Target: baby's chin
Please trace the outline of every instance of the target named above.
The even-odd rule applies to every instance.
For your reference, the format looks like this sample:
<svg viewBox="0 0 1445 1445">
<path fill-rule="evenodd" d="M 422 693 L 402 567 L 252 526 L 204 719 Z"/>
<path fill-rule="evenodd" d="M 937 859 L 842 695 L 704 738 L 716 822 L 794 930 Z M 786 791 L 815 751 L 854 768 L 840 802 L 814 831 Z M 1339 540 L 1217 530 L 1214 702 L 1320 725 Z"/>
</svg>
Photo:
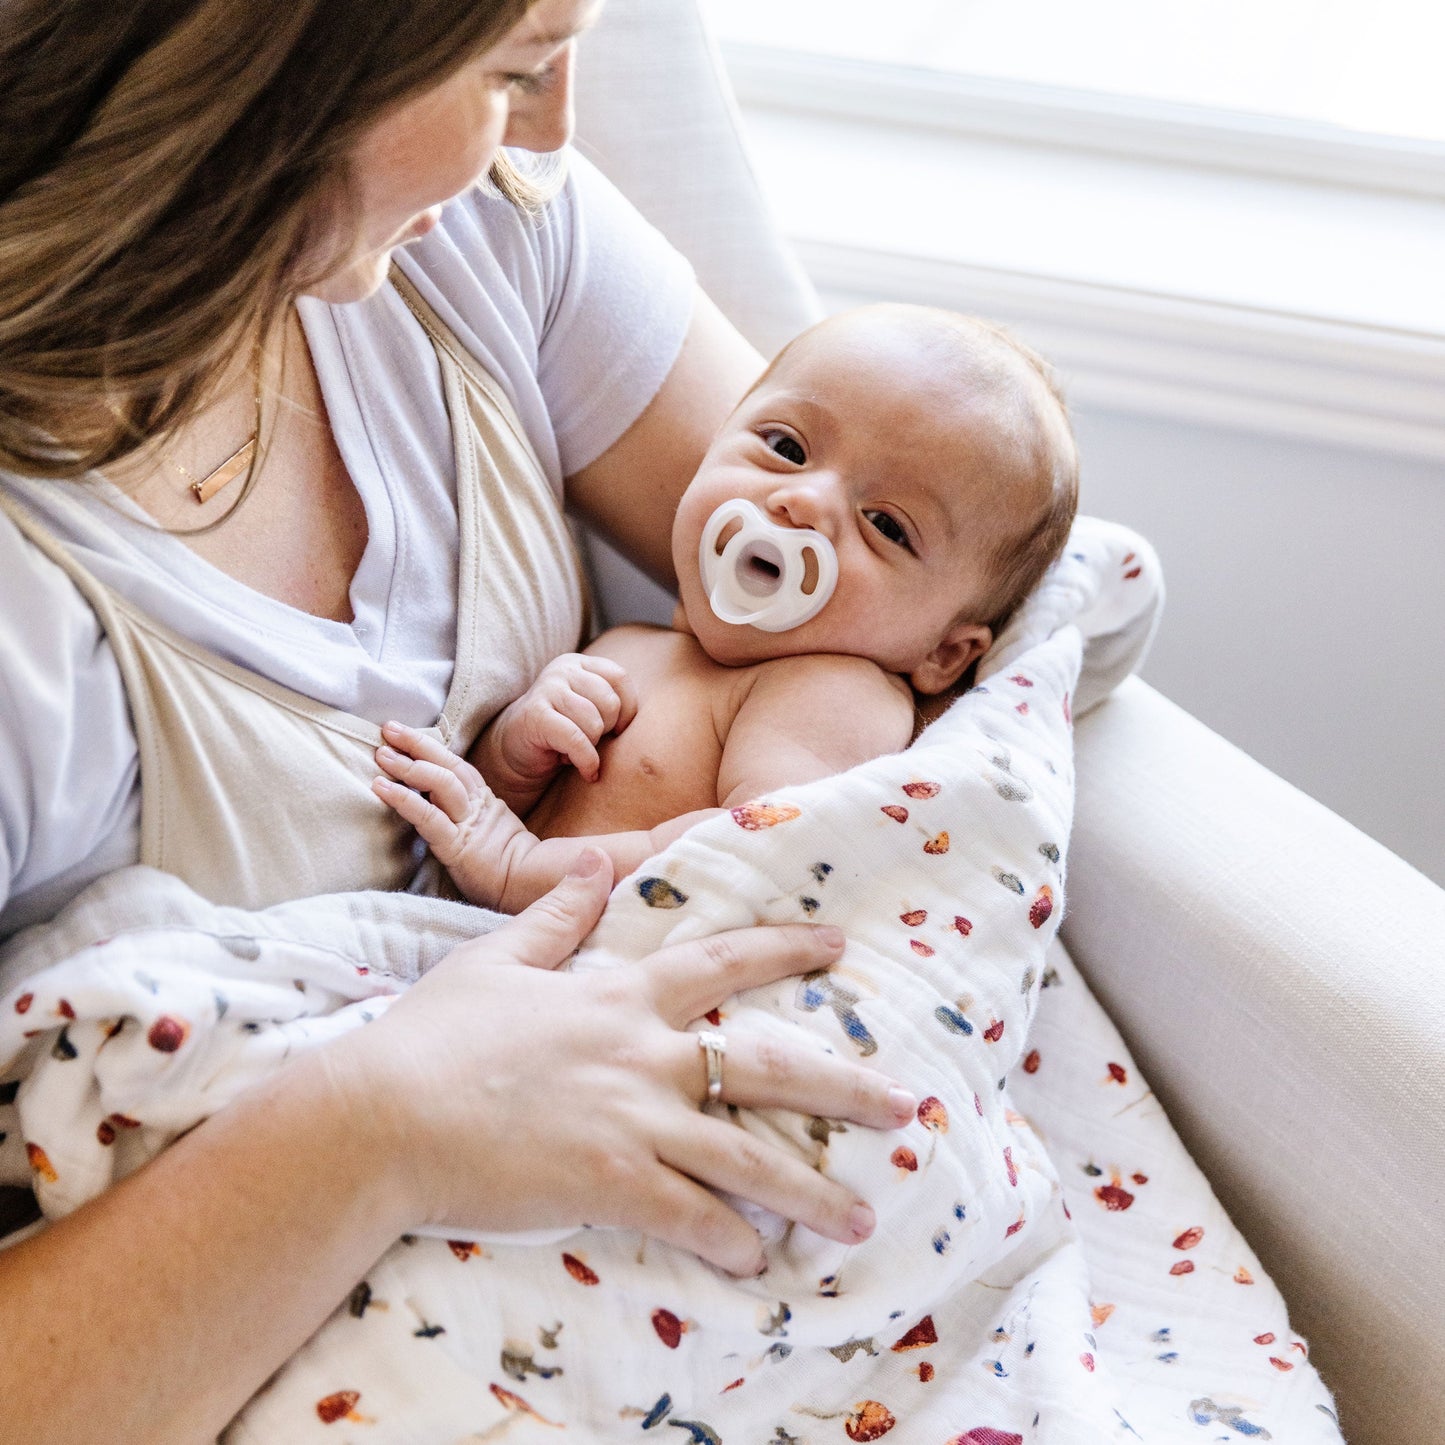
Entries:
<svg viewBox="0 0 1445 1445">
<path fill-rule="evenodd" d="M 691 635 L 714 662 L 729 667 L 744 666 L 786 655 L 793 651 L 783 640 L 784 634 L 771 634 L 752 627 L 726 624 L 717 619 L 702 595 L 690 604 L 685 593 L 674 610 L 672 625 L 674 630 Z"/>
</svg>

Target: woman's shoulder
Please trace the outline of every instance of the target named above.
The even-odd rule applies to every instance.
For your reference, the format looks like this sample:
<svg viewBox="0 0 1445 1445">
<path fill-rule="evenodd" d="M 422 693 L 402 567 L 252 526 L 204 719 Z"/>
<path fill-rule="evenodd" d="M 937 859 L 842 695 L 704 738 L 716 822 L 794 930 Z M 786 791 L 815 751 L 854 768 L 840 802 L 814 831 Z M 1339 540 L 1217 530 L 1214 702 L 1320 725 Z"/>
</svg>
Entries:
<svg viewBox="0 0 1445 1445">
<path fill-rule="evenodd" d="M 65 572 L 26 537 L 13 518 L 0 509 L 0 728 L 0 912 L 4 912 L 7 898 L 74 868 L 108 842 L 122 825 L 137 766 L 123 680 L 98 618 Z"/>
</svg>

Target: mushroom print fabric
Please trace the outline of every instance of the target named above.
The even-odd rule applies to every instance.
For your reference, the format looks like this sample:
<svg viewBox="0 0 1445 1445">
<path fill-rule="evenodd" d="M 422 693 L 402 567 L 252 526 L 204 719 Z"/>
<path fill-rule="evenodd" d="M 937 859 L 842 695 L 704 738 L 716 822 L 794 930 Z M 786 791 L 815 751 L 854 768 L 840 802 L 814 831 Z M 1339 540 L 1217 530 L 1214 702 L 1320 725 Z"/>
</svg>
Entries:
<svg viewBox="0 0 1445 1445">
<path fill-rule="evenodd" d="M 1072 799 L 1071 713 L 1099 699 L 1137 659 L 1159 603 L 1158 565 L 1148 547 L 1124 529 L 1081 519 L 1061 561 L 986 659 L 977 683 L 906 751 L 709 819 L 620 884 L 575 968 L 624 967 L 667 943 L 757 922 L 815 921 L 840 925 L 849 943 L 836 968 L 737 996 L 699 1025 L 782 1037 L 883 1069 L 921 1101 L 906 1128 L 879 1133 L 827 1119 L 709 1105 L 710 1112 L 856 1189 L 874 1205 L 879 1224 L 867 1242 L 847 1248 L 746 1205 L 767 1246 L 767 1272 L 742 1282 L 635 1233 L 595 1229 L 548 1240 L 408 1237 L 397 1244 L 227 1431 L 227 1442 L 697 1441 L 719 1445 L 799 1445 L 886 1440 L 892 1445 L 1089 1445 L 1093 1442 L 1279 1440 L 1317 1445 L 1340 1441 L 1329 1399 L 1279 1298 L 1189 1162 L 1122 1046 L 1054 939 L 1063 913 Z M 0 1046 L 26 1061 L 17 1132 L 46 1159 L 1 1154 L 54 1200 L 76 1158 L 155 1134 L 151 1115 L 176 1128 L 187 1080 L 216 1077 L 223 1054 L 263 1073 L 253 1038 L 231 1033 L 198 988 L 88 1006 L 67 962 L 21 979 L 0 1001 Z M 81 1068 L 96 1057 L 103 1023 L 138 1008 L 149 1080 L 137 1094 L 59 1087 L 58 1042 L 83 1034 Z M 65 1138 L 108 1124 L 114 1140 L 70 1149 Z M 26 1102 L 44 1076 L 51 1109 L 70 1129 Z M 293 948 L 286 963 L 306 999 L 305 962 Z M 538 1108 L 566 1108 L 549 1091 L 539 1063 Z M 385 1006 L 355 994 L 344 1010 Z"/>
</svg>

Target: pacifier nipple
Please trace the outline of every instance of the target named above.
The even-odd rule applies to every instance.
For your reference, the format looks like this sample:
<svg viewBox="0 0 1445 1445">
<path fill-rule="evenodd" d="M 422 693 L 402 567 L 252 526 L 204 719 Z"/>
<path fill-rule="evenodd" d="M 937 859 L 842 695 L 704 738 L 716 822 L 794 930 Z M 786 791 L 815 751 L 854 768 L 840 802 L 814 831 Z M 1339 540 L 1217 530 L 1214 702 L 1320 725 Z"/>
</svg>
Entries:
<svg viewBox="0 0 1445 1445">
<path fill-rule="evenodd" d="M 814 617 L 829 601 L 837 580 L 837 558 L 830 540 L 815 530 L 776 525 L 758 507 L 742 498 L 720 504 L 704 526 L 699 553 L 700 576 L 713 612 L 721 621 L 771 632 L 789 631 Z"/>
</svg>

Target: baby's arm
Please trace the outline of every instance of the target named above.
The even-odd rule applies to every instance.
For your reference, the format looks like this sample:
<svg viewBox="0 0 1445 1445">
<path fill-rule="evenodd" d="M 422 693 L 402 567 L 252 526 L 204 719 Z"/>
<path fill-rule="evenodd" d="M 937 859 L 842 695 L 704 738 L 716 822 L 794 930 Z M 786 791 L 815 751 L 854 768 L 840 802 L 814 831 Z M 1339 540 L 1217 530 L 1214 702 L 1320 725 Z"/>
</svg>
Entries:
<svg viewBox="0 0 1445 1445">
<path fill-rule="evenodd" d="M 624 668 L 607 657 L 570 653 L 551 661 L 524 695 L 505 707 L 483 732 L 468 757 L 498 797 L 517 815 L 530 812 L 561 767 L 569 763 L 590 781 L 595 781 L 601 768 L 596 744 L 608 733 L 621 734 L 638 711 L 636 691 Z"/>
<path fill-rule="evenodd" d="M 615 877 L 621 878 L 715 810 L 698 810 L 667 821 L 655 828 L 587 837 L 536 838 L 503 800 L 496 795 L 475 767 L 434 738 L 395 722 L 382 728 L 387 744 L 377 750 L 376 759 L 386 775 L 374 779 L 373 789 L 381 799 L 414 826 L 468 901 L 510 913 L 518 912 L 554 887 L 588 846 L 601 847 L 612 859 Z"/>
<path fill-rule="evenodd" d="M 907 685 L 866 659 L 835 654 L 817 654 L 779 659 L 762 665 L 727 734 L 718 781 L 720 805 L 729 808 L 779 788 L 837 774 L 872 758 L 903 750 L 912 740 L 914 701 Z"/>
</svg>

